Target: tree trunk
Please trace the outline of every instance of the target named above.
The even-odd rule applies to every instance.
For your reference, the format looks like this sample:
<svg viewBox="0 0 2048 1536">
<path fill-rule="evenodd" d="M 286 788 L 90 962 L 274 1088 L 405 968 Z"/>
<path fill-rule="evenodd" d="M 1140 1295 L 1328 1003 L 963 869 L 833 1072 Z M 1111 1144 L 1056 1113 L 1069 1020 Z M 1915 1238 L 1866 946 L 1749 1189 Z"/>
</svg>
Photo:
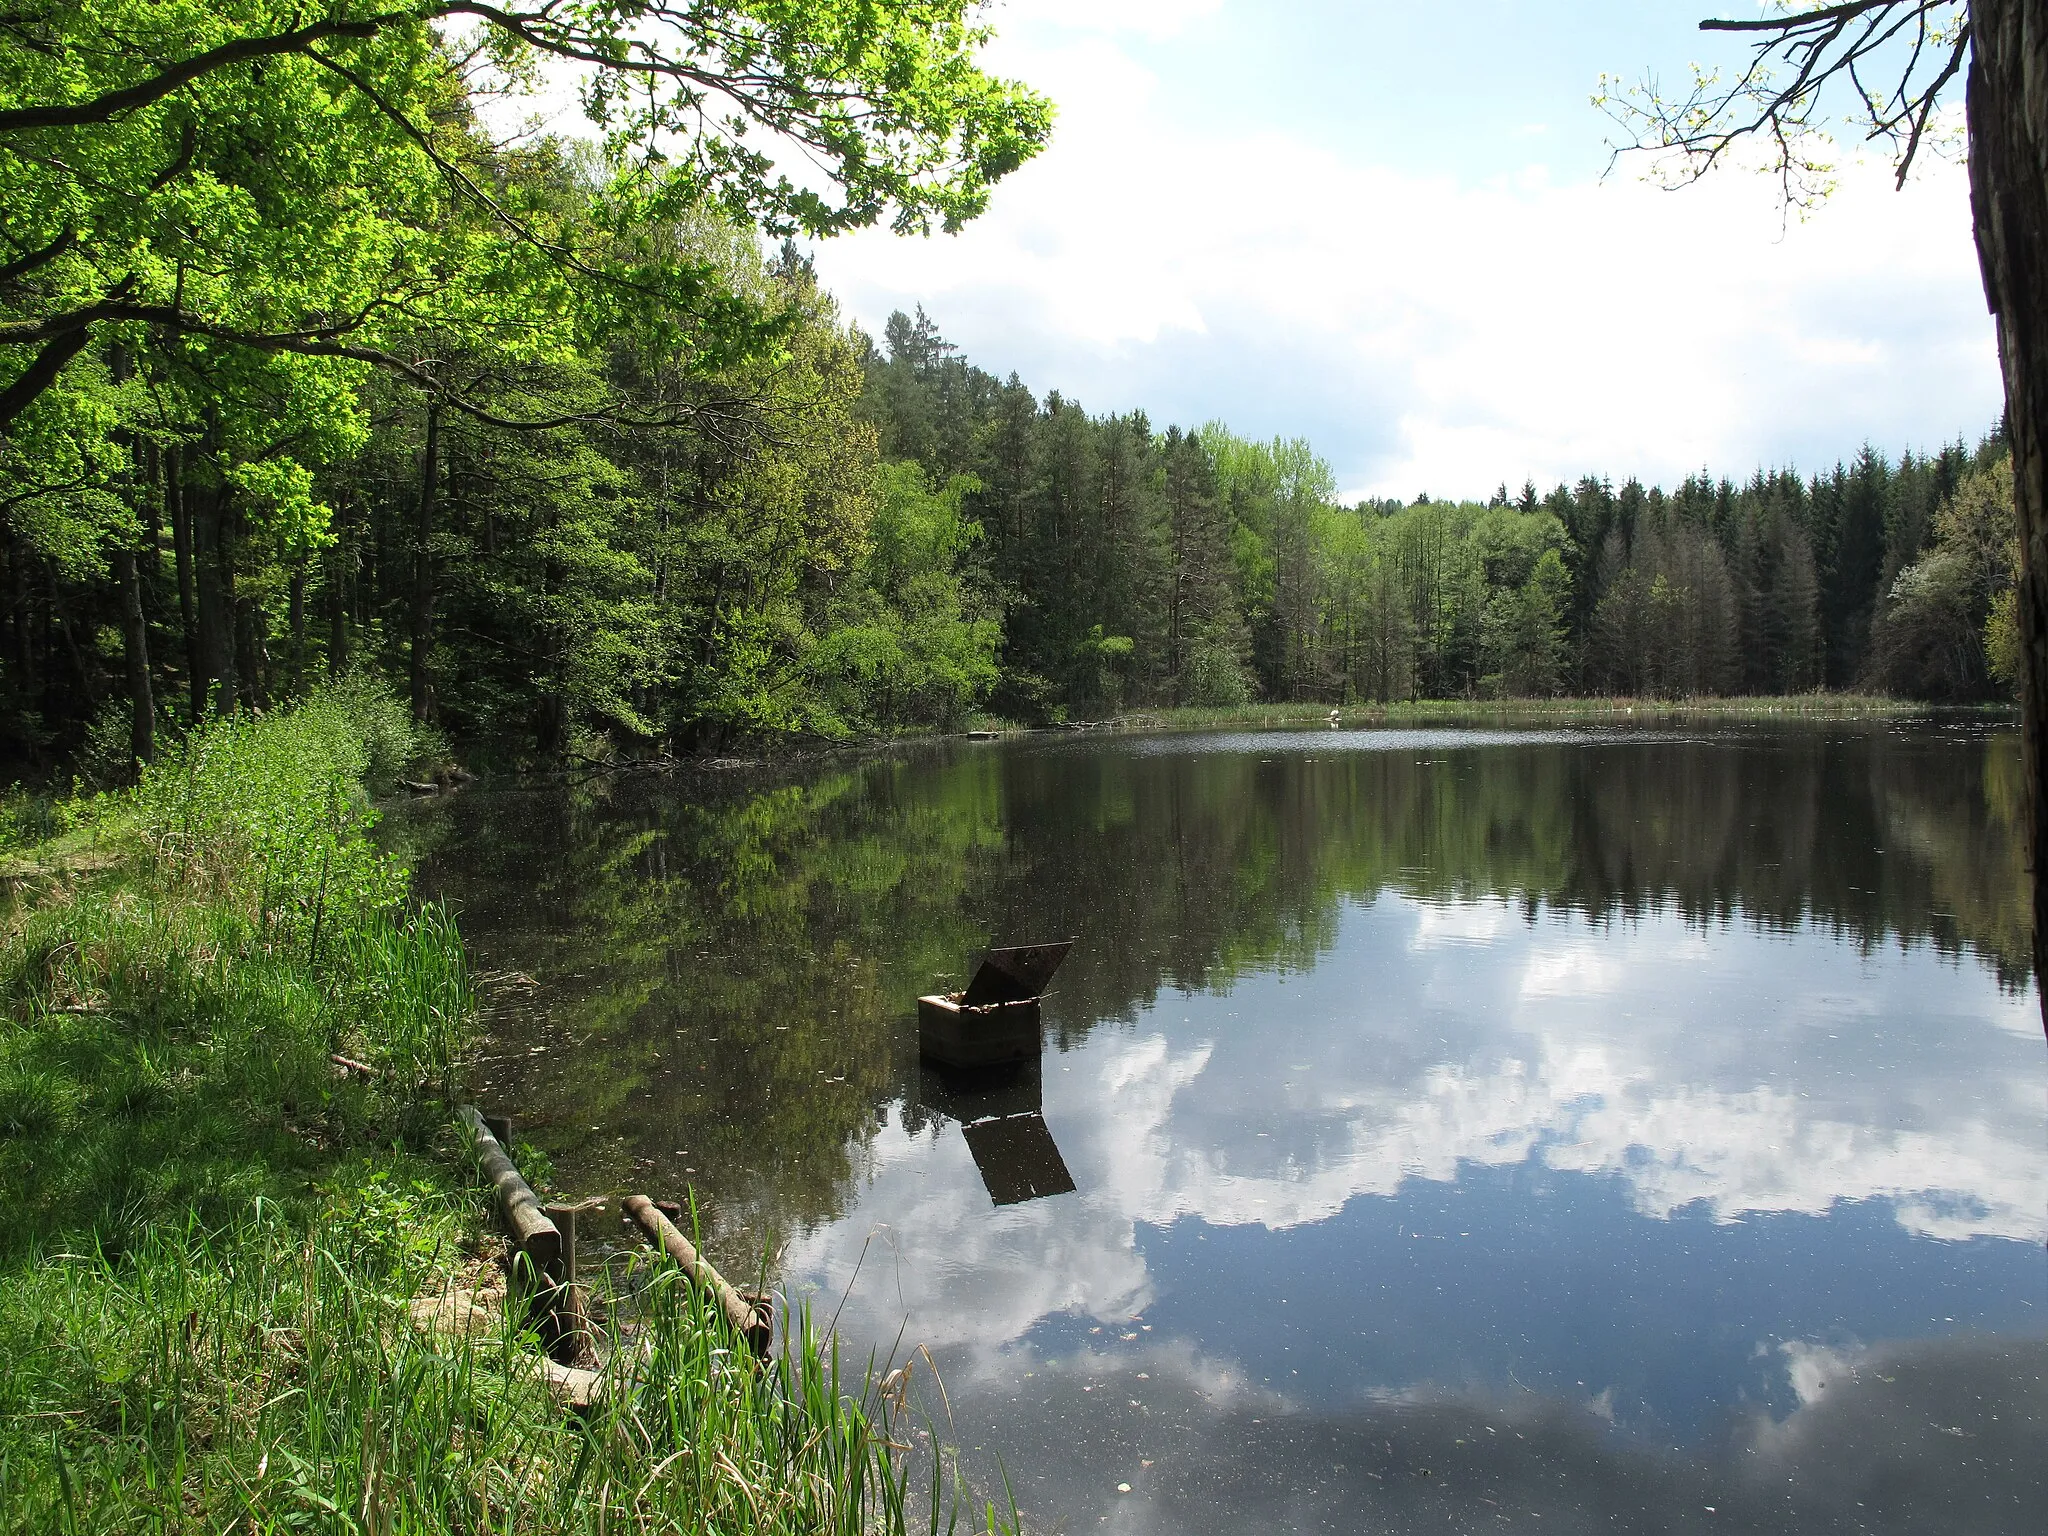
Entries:
<svg viewBox="0 0 2048 1536">
<path fill-rule="evenodd" d="M 190 718 L 195 725 L 204 715 L 207 680 L 195 591 L 195 573 L 193 527 L 182 471 L 182 448 L 172 447 L 164 455 L 165 496 L 172 524 L 175 562 L 188 682 Z"/>
<path fill-rule="evenodd" d="M 138 564 L 133 548 L 122 547 L 113 553 L 113 565 L 121 589 L 123 642 L 127 685 L 131 707 L 131 757 L 138 764 L 154 760 L 154 709 L 147 644 L 147 634 Z"/>
<path fill-rule="evenodd" d="M 2017 602 L 2024 659 L 2021 693 L 2024 767 L 2029 790 L 2028 845 L 2037 990 L 2048 1029 L 2048 930 L 2048 692 L 2048 15 L 2037 0 L 1973 0 L 1968 112 L 1973 213 L 1987 299 L 1996 321 L 2006 393 L 2021 560 Z"/>
<path fill-rule="evenodd" d="M 228 492 L 221 521 L 224 581 L 230 601 L 229 628 L 236 698 L 242 707 L 260 710 L 268 707 L 266 653 L 263 643 L 263 617 L 252 593 L 236 586 L 236 570 L 246 537 L 245 516 L 241 502 Z"/>
<path fill-rule="evenodd" d="M 196 497 L 187 496 L 192 518 L 192 552 L 195 571 L 198 648 L 197 691 L 201 708 L 195 720 L 208 713 L 223 717 L 234 712 L 236 697 L 232 553 L 224 533 L 226 487 L 210 487 Z"/>
<path fill-rule="evenodd" d="M 351 559 L 350 529 L 348 514 L 350 503 L 342 502 L 338 510 L 335 542 L 329 550 L 326 584 L 329 625 L 327 668 L 330 679 L 337 679 L 347 670 L 349 634 L 349 590 L 347 578 Z"/>
<path fill-rule="evenodd" d="M 411 700 L 415 720 L 427 721 L 431 706 L 427 661 L 432 638 L 434 579 L 431 543 L 438 474 L 440 407 L 438 401 L 428 404 L 416 516 L 410 666 Z"/>
<path fill-rule="evenodd" d="M 11 685 L 8 690 L 23 713 L 30 711 L 33 692 L 33 622 L 29 575 L 29 550 L 18 538 L 10 538 L 7 547 L 9 574 L 9 600 Z"/>
<path fill-rule="evenodd" d="M 288 613 L 290 634 L 286 690 L 294 697 L 302 693 L 304 684 L 304 667 L 306 643 L 305 596 L 307 557 L 302 555 L 294 566 L 289 581 Z"/>
<path fill-rule="evenodd" d="M 236 652 L 236 675 L 238 700 L 246 707 L 262 711 L 269 706 L 267 651 L 264 642 L 263 614 L 248 590 L 237 590 L 234 602 L 234 636 Z"/>
</svg>

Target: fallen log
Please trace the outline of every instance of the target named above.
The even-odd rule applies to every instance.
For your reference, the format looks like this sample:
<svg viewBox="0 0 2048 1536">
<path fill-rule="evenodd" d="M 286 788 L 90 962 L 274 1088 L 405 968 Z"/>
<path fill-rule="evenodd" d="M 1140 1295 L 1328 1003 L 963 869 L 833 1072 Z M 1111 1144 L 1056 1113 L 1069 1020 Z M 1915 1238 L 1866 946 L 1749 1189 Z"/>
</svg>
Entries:
<svg viewBox="0 0 2048 1536">
<path fill-rule="evenodd" d="M 765 1301 L 751 1301 L 728 1284 L 651 1200 L 641 1195 L 632 1195 L 623 1200 L 623 1210 L 641 1227 L 645 1234 L 675 1262 L 690 1282 L 715 1298 L 730 1325 L 760 1357 L 766 1358 L 773 1344 L 773 1305 Z"/>
<path fill-rule="evenodd" d="M 515 1278 L 539 1300 L 564 1281 L 563 1237 L 497 1137 L 474 1106 L 464 1104 L 459 1111 L 470 1132 L 483 1172 L 492 1185 L 501 1219 L 513 1244 Z"/>
</svg>

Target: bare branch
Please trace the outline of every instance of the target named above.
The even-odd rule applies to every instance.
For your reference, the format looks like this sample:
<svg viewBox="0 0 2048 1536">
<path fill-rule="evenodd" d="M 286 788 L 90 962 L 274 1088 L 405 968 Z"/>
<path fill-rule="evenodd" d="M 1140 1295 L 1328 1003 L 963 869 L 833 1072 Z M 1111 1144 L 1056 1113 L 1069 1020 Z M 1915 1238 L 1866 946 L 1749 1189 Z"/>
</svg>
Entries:
<svg viewBox="0 0 2048 1536">
<path fill-rule="evenodd" d="M 1699 22 L 1699 30 L 1707 32 L 1789 32 L 1822 23 L 1851 20 L 1873 11 L 1891 9 L 1899 0 L 1850 0 L 1846 3 L 1823 7 L 1817 10 L 1792 16 L 1739 20 L 1706 19 Z"/>
<path fill-rule="evenodd" d="M 1885 139 L 1895 150 L 1897 183 L 1902 186 L 1926 145 L 1939 101 L 1968 62 L 1971 40 L 1967 0 L 1850 0 L 1757 19 L 1710 19 L 1699 23 L 1702 31 L 1752 36 L 1750 57 L 1731 85 L 1714 73 L 1697 73 L 1689 95 L 1666 99 L 1653 83 L 1603 104 L 1632 137 L 1615 152 L 1675 151 L 1683 165 L 1665 175 L 1688 183 L 1706 174 L 1745 139 L 1767 143 L 1786 206 L 1810 203 L 1826 193 L 1818 181 L 1829 170 L 1810 145 L 1826 142 L 1824 98 L 1838 80 L 1857 96 L 1848 117 L 1863 124 L 1865 141 Z M 1897 81 L 1883 91 L 1870 88 L 1872 77 Z"/>
</svg>

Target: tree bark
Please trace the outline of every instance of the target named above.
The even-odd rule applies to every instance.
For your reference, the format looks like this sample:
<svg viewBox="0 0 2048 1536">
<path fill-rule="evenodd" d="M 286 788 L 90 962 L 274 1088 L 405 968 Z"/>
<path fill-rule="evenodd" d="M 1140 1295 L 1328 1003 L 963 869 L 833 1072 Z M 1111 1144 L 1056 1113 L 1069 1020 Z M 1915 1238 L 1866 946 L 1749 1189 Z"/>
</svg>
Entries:
<svg viewBox="0 0 2048 1536">
<path fill-rule="evenodd" d="M 164 456 L 165 497 L 172 525 L 175 565 L 188 686 L 190 719 L 195 725 L 204 715 L 206 680 L 195 590 L 193 523 L 184 484 L 182 448 L 169 447 Z"/>
<path fill-rule="evenodd" d="M 440 406 L 437 400 L 428 404 L 415 529 L 414 570 L 410 664 L 411 701 L 414 718 L 424 723 L 429 717 L 431 702 L 427 663 L 432 637 L 434 577 L 431 545 L 438 475 Z"/>
<path fill-rule="evenodd" d="M 123 644 L 127 685 L 131 708 L 131 756 L 137 764 L 151 762 L 154 755 L 154 709 L 147 641 L 147 632 L 137 558 L 133 548 L 123 547 L 114 551 L 113 564 L 121 589 Z"/>
<path fill-rule="evenodd" d="M 2006 392 L 2021 560 L 2017 598 L 2024 662 L 2021 688 L 2023 757 L 2029 796 L 2027 828 L 2037 994 L 2048 1030 L 2048 890 L 2048 14 L 2038 0 L 1971 0 L 1972 54 L 1967 100 L 1973 216 L 1988 305 L 1995 319 Z"/>
<path fill-rule="evenodd" d="M 194 722 L 210 712 L 221 717 L 233 713 L 236 701 L 233 624 L 233 576 L 231 551 L 224 534 L 226 487 L 210 487 L 195 498 L 187 496 L 191 510 L 199 661 L 196 688 L 200 706 Z"/>
<path fill-rule="evenodd" d="M 327 668 L 329 679 L 337 679 L 347 670 L 349 634 L 348 572 L 351 559 L 350 528 L 348 517 L 350 503 L 343 501 L 338 509 L 335 541 L 328 554 L 326 585 L 329 626 Z"/>
</svg>

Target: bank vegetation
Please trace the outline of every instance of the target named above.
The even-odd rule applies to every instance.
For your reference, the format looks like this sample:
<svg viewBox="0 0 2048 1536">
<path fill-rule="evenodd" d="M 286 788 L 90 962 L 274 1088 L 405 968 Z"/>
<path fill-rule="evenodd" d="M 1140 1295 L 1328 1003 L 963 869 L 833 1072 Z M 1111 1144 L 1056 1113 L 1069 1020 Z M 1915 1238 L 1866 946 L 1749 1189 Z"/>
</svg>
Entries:
<svg viewBox="0 0 2048 1536">
<path fill-rule="evenodd" d="M 0 974 L 0 1328 L 10 1342 L 0 1382 L 0 1530 L 12 1532 L 271 1532 L 891 1531 L 941 1517 L 911 1497 L 901 1385 L 840 1367 L 799 1311 L 766 1370 L 674 1271 L 639 1258 L 599 1267 L 601 1294 L 637 1331 L 596 1411 L 569 1413 L 549 1389 L 522 1309 L 505 1305 L 500 1251 L 466 1144 L 452 1129 L 456 1072 L 475 1022 L 475 984 L 450 915 L 407 898 L 408 871 L 375 844 L 365 782 L 388 782 L 423 745 L 403 705 L 379 685 L 351 677 L 289 710 L 210 722 L 148 768 L 134 789 L 13 817 Z"/>
</svg>

